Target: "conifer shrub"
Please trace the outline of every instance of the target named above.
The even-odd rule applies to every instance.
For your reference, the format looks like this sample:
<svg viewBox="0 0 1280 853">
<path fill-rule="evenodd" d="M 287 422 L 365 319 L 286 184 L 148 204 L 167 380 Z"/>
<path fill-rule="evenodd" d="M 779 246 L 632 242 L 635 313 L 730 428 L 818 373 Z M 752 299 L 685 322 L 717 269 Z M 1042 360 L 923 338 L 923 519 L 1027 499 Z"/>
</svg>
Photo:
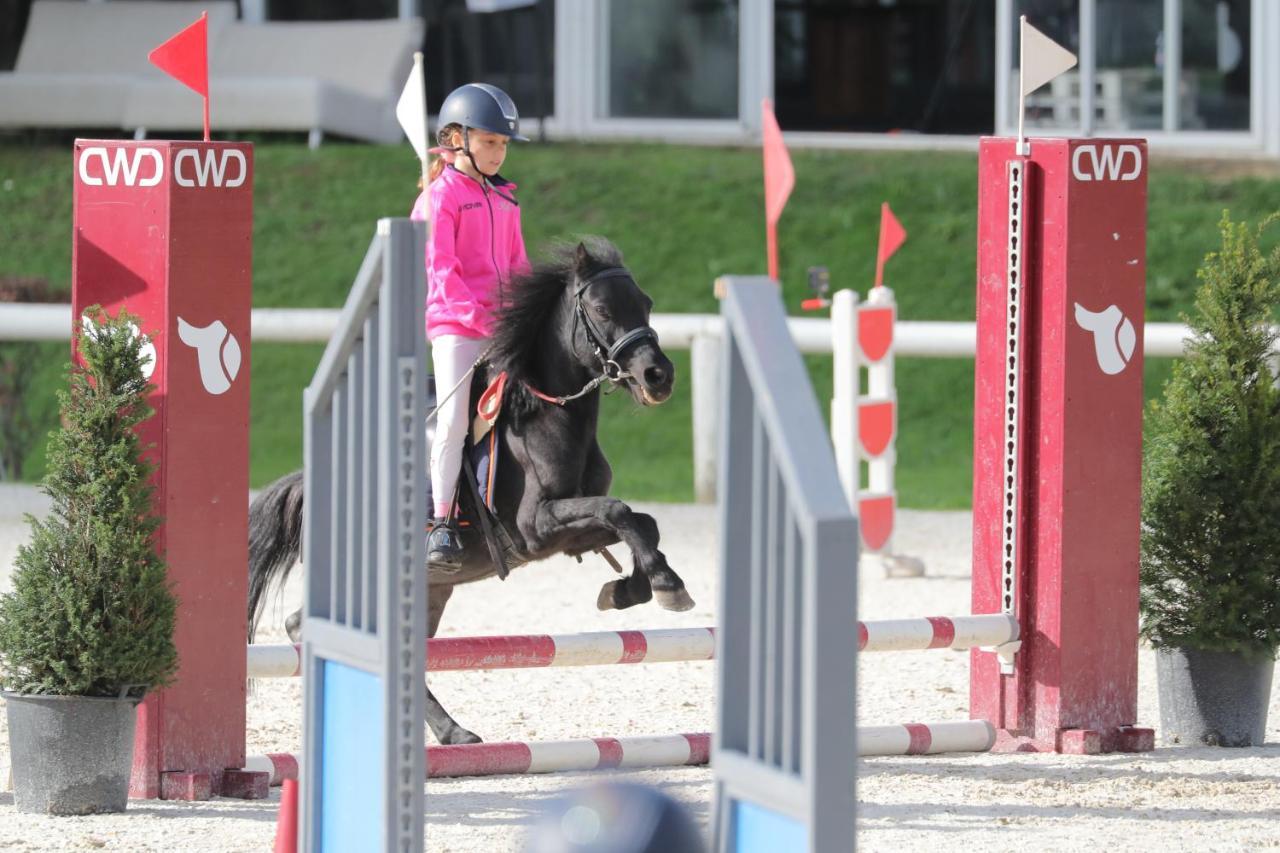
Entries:
<svg viewBox="0 0 1280 853">
<path fill-rule="evenodd" d="M 1140 604 L 1143 636 L 1158 648 L 1180 648 L 1274 657 L 1280 645 L 1280 395 L 1274 351 L 1280 295 L 1280 247 L 1264 253 L 1259 241 L 1280 216 L 1275 214 L 1255 229 L 1222 215 L 1220 250 L 1208 254 L 1198 274 L 1201 281 L 1192 315 L 1183 318 L 1193 330 L 1193 341 L 1150 410 L 1145 450 Z"/>
<path fill-rule="evenodd" d="M 68 368 L 69 388 L 59 391 L 61 426 L 50 438 L 48 468 L 42 487 L 53 503 L 49 515 L 41 521 L 28 515 L 32 539 L 17 552 L 12 591 L 0 598 L 0 672 L 4 688 L 17 693 L 94 696 L 140 695 L 144 690 L 168 685 L 178 665 L 173 641 L 176 604 L 154 537 L 161 522 L 152 507 L 151 464 L 135 428 L 154 413 L 146 399 L 152 387 L 144 377 L 138 321 L 124 312 L 112 318 L 96 307 L 85 313 L 93 320 L 92 331 L 77 333 L 78 362 Z"/>
</svg>

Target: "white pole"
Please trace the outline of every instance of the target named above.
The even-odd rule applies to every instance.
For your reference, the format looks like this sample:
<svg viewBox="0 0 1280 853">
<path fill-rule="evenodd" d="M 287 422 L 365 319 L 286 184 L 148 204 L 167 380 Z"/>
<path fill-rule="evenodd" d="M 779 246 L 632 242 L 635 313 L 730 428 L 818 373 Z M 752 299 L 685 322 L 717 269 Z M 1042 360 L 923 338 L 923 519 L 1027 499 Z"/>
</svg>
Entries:
<svg viewBox="0 0 1280 853">
<path fill-rule="evenodd" d="M 425 99 L 426 95 L 425 72 L 422 51 L 415 51 L 413 55 L 415 74 L 421 85 L 421 96 L 422 100 L 421 107 L 421 129 L 422 137 L 425 147 L 428 151 L 431 147 L 429 132 Z M 425 192 L 429 185 L 430 153 L 425 153 L 421 159 L 421 174 L 423 188 Z M 402 0 L 402 9 L 406 1 Z M 411 6 L 413 0 L 408 0 Z"/>
<path fill-rule="evenodd" d="M 860 486 L 859 456 L 857 448 L 857 408 L 860 391 L 859 360 L 857 333 L 858 293 L 850 289 L 840 289 L 832 298 L 830 336 L 833 358 L 833 380 L 831 429 L 838 476 L 851 508 L 856 514 L 858 509 L 857 499 Z"/>
<path fill-rule="evenodd" d="M 868 396 L 874 401 L 893 401 L 896 406 L 895 367 L 896 339 L 879 363 L 868 366 Z M 896 435 L 880 458 L 868 460 L 868 489 L 873 492 L 891 494 L 895 491 Z M 868 304 L 878 306 L 894 306 L 894 294 L 890 288 L 882 286 L 871 290 L 868 297 Z M 892 553 L 891 543 L 885 543 L 885 553 Z M 895 333 L 897 325 L 895 316 Z"/>
<path fill-rule="evenodd" d="M 987 752 L 995 744 L 995 728 L 985 720 L 963 721 L 882 726 L 859 726 L 857 730 L 858 754 L 862 756 L 876 756 L 962 752 Z"/>
<path fill-rule="evenodd" d="M 971 321 L 898 321 L 895 326 L 894 353 L 909 357 L 948 358 L 974 357 L 976 349 L 976 324 Z M 255 308 L 252 312 L 252 337 L 254 341 L 275 342 L 326 342 L 337 328 L 340 308 L 289 309 L 285 308 Z M 33 304 L 27 303 L 0 303 L 0 341 L 68 341 L 71 333 L 71 305 L 64 303 Z M 718 341 L 722 331 L 722 322 L 718 315 L 678 314 L 653 314 L 650 320 L 666 350 L 690 349 L 695 336 L 707 335 Z M 1146 323 L 1144 330 L 1144 353 L 1149 358 L 1181 358 L 1193 332 L 1186 326 L 1176 323 Z M 788 320 L 789 330 L 799 349 L 806 354 L 833 354 L 833 329 L 830 319 L 793 317 Z M 1274 351 L 1280 353 L 1280 341 Z"/>
<path fill-rule="evenodd" d="M 720 408 L 721 342 L 719 337 L 704 333 L 695 335 L 691 342 L 691 372 L 694 484 L 695 500 L 700 503 L 712 503 L 716 501 L 718 451 L 720 423 Z"/>
<path fill-rule="evenodd" d="M 1018 110 L 1018 131 L 1016 152 L 1020 155 L 1026 156 L 1030 154 L 1024 140 L 1025 92 L 1023 81 L 1025 73 L 1025 30 L 1027 19 L 1025 15 L 1021 15 L 1019 33 L 1019 87 Z"/>
</svg>

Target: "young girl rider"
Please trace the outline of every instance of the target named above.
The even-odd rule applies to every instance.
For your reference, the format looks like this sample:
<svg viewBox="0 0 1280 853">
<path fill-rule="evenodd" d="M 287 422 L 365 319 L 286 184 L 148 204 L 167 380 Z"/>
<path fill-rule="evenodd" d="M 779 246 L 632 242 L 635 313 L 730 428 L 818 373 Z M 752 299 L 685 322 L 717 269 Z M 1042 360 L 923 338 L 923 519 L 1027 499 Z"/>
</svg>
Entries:
<svg viewBox="0 0 1280 853">
<path fill-rule="evenodd" d="M 432 165 L 428 186 L 416 202 L 410 218 L 431 220 L 426 252 L 427 297 L 426 332 L 431 345 L 437 396 L 441 398 L 457 385 L 485 349 L 511 277 L 529 270 L 514 184 L 498 176 L 510 140 L 529 141 L 519 134 L 519 115 L 513 102 L 501 89 L 487 84 L 471 83 L 454 90 L 443 102 L 438 115 L 438 143 L 448 151 Z M 446 566 L 459 564 L 462 550 L 456 531 L 448 522 L 468 428 L 469 382 L 463 382 L 456 392 L 440 405 L 430 459 L 434 522 L 428 541 L 428 561 Z"/>
</svg>

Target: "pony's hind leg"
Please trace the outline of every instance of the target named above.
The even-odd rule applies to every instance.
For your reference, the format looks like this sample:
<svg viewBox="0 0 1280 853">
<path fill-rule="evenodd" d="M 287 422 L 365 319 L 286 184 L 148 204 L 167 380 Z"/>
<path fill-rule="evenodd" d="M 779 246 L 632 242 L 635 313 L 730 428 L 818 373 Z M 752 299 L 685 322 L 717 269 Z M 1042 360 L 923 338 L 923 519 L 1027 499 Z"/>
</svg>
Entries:
<svg viewBox="0 0 1280 853">
<path fill-rule="evenodd" d="M 483 740 L 477 735 L 459 725 L 442 706 L 428 687 L 426 691 L 426 722 L 439 743 L 444 745 L 479 743 Z M 453 587 L 437 581 L 430 585 L 428 596 L 428 637 L 434 637 L 437 630 L 446 605 L 453 592 Z"/>
<path fill-rule="evenodd" d="M 428 687 L 426 693 L 426 722 L 440 744 L 464 744 L 481 742 L 481 738 L 472 732 L 460 726 L 442 706 Z M 438 582 L 431 585 L 429 595 L 428 636 L 434 636 L 443 613 L 445 605 L 451 596 L 453 588 Z M 285 626 L 291 641 L 296 643 L 301 641 L 302 612 L 297 610 L 287 618 Z"/>
</svg>

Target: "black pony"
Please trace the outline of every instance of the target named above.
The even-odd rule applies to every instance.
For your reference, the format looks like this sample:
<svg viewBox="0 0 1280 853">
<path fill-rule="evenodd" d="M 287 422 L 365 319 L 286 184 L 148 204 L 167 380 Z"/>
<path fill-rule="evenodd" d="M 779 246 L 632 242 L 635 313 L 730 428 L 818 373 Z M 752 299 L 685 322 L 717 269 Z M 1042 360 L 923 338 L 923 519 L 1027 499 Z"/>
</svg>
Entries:
<svg viewBox="0 0 1280 853">
<path fill-rule="evenodd" d="M 633 572 L 603 585 L 596 604 L 601 609 L 623 609 L 655 598 L 662 607 L 680 612 L 694 606 L 684 584 L 658 548 L 660 532 L 654 519 L 607 495 L 613 474 L 597 440 L 601 383 L 623 384 L 637 403 L 652 407 L 670 398 L 675 372 L 649 325 L 651 302 L 622 264 L 620 252 L 605 239 L 594 239 L 555 251 L 551 259 L 510 286 L 511 303 L 500 313 L 486 368 L 479 370 L 472 384 L 473 397 L 503 370 L 507 374 L 502 412 L 496 426 L 503 454 L 493 500 L 504 561 L 510 568 L 558 554 L 581 555 L 623 541 L 633 553 Z M 250 507 L 249 637 L 251 642 L 264 606 L 266 589 L 289 571 L 298 558 L 301 545 L 303 479 L 300 471 L 285 476 L 262 492 Z M 430 565 L 428 636 L 434 636 L 455 585 L 488 578 L 499 571 L 477 523 L 460 532 L 465 551 L 461 566 L 451 569 Z M 427 722 L 441 744 L 476 743 L 480 738 L 457 724 L 427 690 Z M 478 518 L 470 490 L 460 489 L 463 517 Z M 293 614 L 285 625 L 296 642 L 299 635 L 300 613 Z"/>
</svg>

